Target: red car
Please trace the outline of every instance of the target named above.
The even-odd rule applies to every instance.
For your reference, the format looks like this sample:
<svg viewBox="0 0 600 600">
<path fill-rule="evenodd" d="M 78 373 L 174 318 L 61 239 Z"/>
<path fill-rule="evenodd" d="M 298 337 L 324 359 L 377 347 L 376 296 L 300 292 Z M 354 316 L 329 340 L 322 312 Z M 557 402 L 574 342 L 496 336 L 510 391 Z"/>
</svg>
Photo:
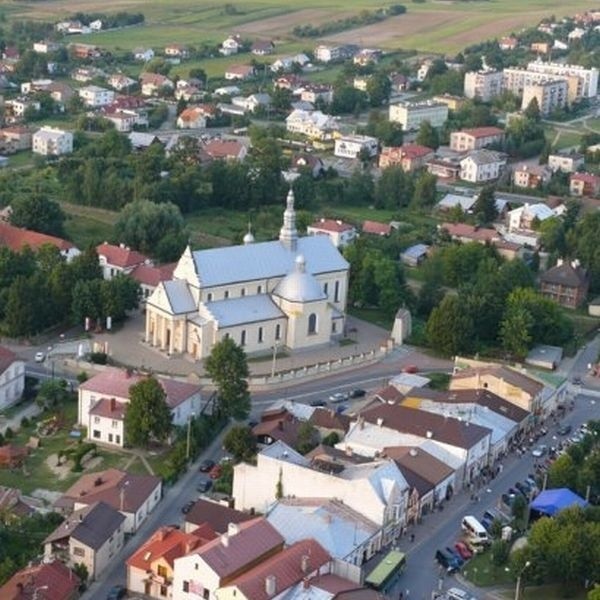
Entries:
<svg viewBox="0 0 600 600">
<path fill-rule="evenodd" d="M 455 549 L 460 556 L 465 560 L 466 560 L 470 559 L 473 555 L 473 554 L 469 548 L 468 548 L 464 542 L 460 541 L 455 544 Z"/>
<path fill-rule="evenodd" d="M 401 370 L 405 373 L 408 373 L 413 374 L 418 372 L 418 367 L 415 365 L 407 365 Z"/>
<path fill-rule="evenodd" d="M 218 479 L 222 474 L 222 466 L 219 464 L 215 464 L 209 472 L 208 474 L 211 479 Z"/>
</svg>

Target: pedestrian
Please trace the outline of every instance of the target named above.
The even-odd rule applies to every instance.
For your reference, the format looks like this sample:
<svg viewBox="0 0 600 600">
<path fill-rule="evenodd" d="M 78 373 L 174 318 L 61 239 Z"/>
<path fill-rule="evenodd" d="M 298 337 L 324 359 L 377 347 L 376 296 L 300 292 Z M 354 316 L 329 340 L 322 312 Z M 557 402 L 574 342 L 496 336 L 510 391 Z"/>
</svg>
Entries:
<svg viewBox="0 0 600 600">
<path fill-rule="evenodd" d="M 414 542 L 415 538 L 415 534 L 413 533 L 411 533 L 410 537 L 410 541 L 411 543 Z"/>
<path fill-rule="evenodd" d="M 401 591 L 400 590 L 399 596 L 399 600 L 403 600 L 404 596 L 403 592 Z"/>
</svg>

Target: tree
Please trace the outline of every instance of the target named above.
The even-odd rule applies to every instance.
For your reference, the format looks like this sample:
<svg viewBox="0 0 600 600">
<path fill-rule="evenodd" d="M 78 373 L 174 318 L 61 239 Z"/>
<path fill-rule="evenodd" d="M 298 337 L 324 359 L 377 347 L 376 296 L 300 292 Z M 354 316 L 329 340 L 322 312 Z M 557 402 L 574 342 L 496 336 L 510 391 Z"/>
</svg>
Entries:
<svg viewBox="0 0 600 600">
<path fill-rule="evenodd" d="M 245 425 L 234 425 L 227 433 L 223 442 L 224 448 L 233 456 L 236 461 L 247 461 L 251 459 L 255 456 L 257 449 L 257 443 L 250 427 Z"/>
<path fill-rule="evenodd" d="M 525 357 L 529 350 L 532 339 L 530 331 L 533 324 L 531 314 L 521 307 L 515 307 L 507 312 L 500 325 L 500 335 L 503 347 L 510 354 L 520 359 Z"/>
<path fill-rule="evenodd" d="M 309 421 L 304 421 L 299 425 L 297 440 L 295 448 L 300 454 L 306 454 L 315 448 L 318 443 L 318 433 L 315 427 Z"/>
<path fill-rule="evenodd" d="M 69 398 L 69 393 L 67 387 L 67 381 L 64 379 L 52 379 L 41 382 L 36 399 L 36 403 L 41 407 L 45 409 L 51 408 L 55 408 L 65 403 Z"/>
<path fill-rule="evenodd" d="M 490 224 L 494 222 L 498 214 L 495 197 L 495 188 L 491 185 L 486 185 L 481 190 L 474 205 L 473 210 L 479 222 L 483 224 Z"/>
<path fill-rule="evenodd" d="M 205 361 L 205 370 L 217 388 L 218 404 L 218 409 L 221 415 L 239 420 L 246 419 L 250 411 L 250 397 L 247 380 L 249 373 L 246 355 L 242 347 L 238 346 L 231 337 L 225 337 L 214 345 L 210 354 Z"/>
<path fill-rule="evenodd" d="M 537 122 L 540 121 L 541 117 L 539 105 L 537 100 L 538 99 L 534 97 L 529 103 L 523 113 L 527 118 Z"/>
<path fill-rule="evenodd" d="M 426 333 L 429 344 L 437 351 L 448 356 L 452 356 L 468 350 L 471 346 L 473 335 L 473 324 L 467 308 L 457 296 L 446 295 L 438 307 L 433 309 L 426 325 Z"/>
<path fill-rule="evenodd" d="M 418 174 L 415 184 L 412 204 L 417 207 L 429 207 L 435 204 L 437 187 L 436 189 L 437 180 L 436 176 L 426 171 L 423 171 Z"/>
<path fill-rule="evenodd" d="M 421 124 L 414 143 L 421 145 L 434 149 L 436 149 L 439 147 L 440 143 L 438 131 L 434 128 L 428 120 L 424 120 Z"/>
<path fill-rule="evenodd" d="M 125 436 L 126 443 L 131 446 L 147 448 L 151 441 L 155 440 L 161 442 L 166 440 L 172 428 L 172 415 L 166 400 L 166 394 L 160 382 L 155 377 L 151 376 L 143 379 L 131 386 L 129 392 L 130 401 L 126 406 L 124 422 Z"/>
<path fill-rule="evenodd" d="M 381 71 L 379 71 L 370 77 L 367 82 L 367 93 L 369 98 L 369 102 L 372 107 L 377 107 L 388 102 L 391 91 L 391 82 L 387 74 Z"/>
<path fill-rule="evenodd" d="M 38 193 L 34 193 L 30 195 L 17 197 L 11 203 L 10 223 L 16 226 L 33 230 L 39 232 L 57 236 L 63 236 L 65 215 L 58 203 Z"/>
</svg>

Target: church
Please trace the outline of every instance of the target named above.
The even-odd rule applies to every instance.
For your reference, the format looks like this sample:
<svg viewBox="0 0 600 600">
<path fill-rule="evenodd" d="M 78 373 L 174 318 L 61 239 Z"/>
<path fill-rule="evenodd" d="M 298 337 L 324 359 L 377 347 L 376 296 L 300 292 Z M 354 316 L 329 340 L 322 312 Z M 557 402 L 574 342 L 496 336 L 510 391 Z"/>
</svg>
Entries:
<svg viewBox="0 0 600 600">
<path fill-rule="evenodd" d="M 194 251 L 187 247 L 173 272 L 173 279 L 161 282 L 147 300 L 145 338 L 147 343 L 171 355 L 176 354 L 186 355 L 193 359 L 203 359 L 209 355 L 214 344 L 229 336 L 248 353 L 267 352 L 275 346 L 291 350 L 304 349 L 326 344 L 343 335 L 348 285 L 349 265 L 328 237 L 323 235 L 298 237 L 293 191 L 289 191 L 279 240 L 257 243 L 250 231 L 245 235 L 243 245 Z"/>
</svg>

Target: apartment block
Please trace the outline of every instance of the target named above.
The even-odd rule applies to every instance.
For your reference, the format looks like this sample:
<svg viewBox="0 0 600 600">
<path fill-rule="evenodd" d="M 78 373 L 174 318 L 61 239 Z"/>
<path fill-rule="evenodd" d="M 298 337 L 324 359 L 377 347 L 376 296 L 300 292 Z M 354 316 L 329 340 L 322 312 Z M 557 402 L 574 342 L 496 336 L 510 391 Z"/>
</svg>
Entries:
<svg viewBox="0 0 600 600">
<path fill-rule="evenodd" d="M 389 106 L 389 120 L 395 122 L 401 123 L 405 131 L 417 130 L 424 121 L 428 121 L 434 127 L 441 127 L 446 121 L 448 117 L 448 106 L 443 103 L 427 101 L 423 102 L 403 102 Z"/>
<path fill-rule="evenodd" d="M 494 70 L 484 70 L 480 71 L 467 72 L 465 75 L 464 86 L 464 96 L 471 99 L 477 98 L 485 102 L 489 102 L 501 93 L 503 81 L 503 72 Z"/>
<path fill-rule="evenodd" d="M 521 108 L 526 109 L 532 100 L 536 99 L 541 115 L 547 115 L 557 109 L 567 106 L 568 102 L 568 86 L 566 80 L 555 80 L 526 85 L 523 91 L 522 104 Z"/>
</svg>

